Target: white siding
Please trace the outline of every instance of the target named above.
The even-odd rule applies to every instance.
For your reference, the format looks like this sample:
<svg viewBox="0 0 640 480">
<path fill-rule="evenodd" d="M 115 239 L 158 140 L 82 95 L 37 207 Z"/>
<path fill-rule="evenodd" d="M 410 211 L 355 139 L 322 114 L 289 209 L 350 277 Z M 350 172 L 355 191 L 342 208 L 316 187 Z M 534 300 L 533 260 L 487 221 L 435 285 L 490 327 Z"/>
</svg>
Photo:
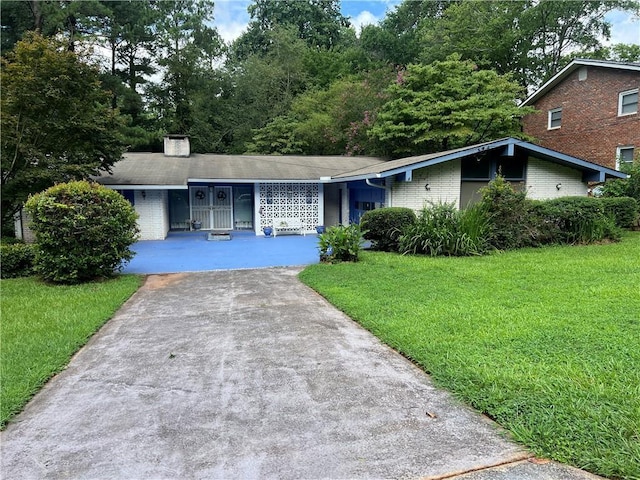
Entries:
<svg viewBox="0 0 640 480">
<path fill-rule="evenodd" d="M 527 194 L 528 198 L 537 200 L 550 199 L 569 196 L 587 196 L 588 184 L 582 181 L 582 173 L 578 170 L 564 166 L 530 157 L 528 163 L 526 176 Z M 561 184 L 560 189 L 556 188 L 558 184 Z"/>
<path fill-rule="evenodd" d="M 461 163 L 459 159 L 447 162 L 413 171 L 412 182 L 399 182 L 394 179 L 392 183 L 392 192 L 390 205 L 396 207 L 407 207 L 419 211 L 430 203 L 454 203 L 459 209 L 461 177 L 460 167 Z M 425 188 L 428 183 L 429 191 Z"/>
<path fill-rule="evenodd" d="M 143 199 L 142 191 L 136 189 L 134 196 L 135 209 L 139 216 L 138 223 L 140 230 L 140 240 L 161 240 L 166 238 L 169 228 L 168 190 L 145 190 L 145 195 Z"/>
</svg>

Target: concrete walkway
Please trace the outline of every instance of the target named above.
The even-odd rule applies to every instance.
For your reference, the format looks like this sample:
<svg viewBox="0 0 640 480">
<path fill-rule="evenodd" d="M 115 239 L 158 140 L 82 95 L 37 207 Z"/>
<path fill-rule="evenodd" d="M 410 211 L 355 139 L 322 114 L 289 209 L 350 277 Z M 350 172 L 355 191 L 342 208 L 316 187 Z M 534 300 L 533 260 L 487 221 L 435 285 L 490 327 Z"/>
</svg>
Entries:
<svg viewBox="0 0 640 480">
<path fill-rule="evenodd" d="M 285 268 L 152 276 L 103 329 L 74 358 L 68 368 L 50 382 L 2 434 L 2 479 L 301 479 L 450 478 L 457 475 L 468 480 L 528 479 L 553 480 L 597 478 L 580 471 L 554 463 L 537 464 L 526 460 L 530 455 L 514 444 L 486 418 L 457 403 L 450 395 L 433 387 L 427 375 L 358 326 L 297 280 L 297 268 Z"/>
</svg>

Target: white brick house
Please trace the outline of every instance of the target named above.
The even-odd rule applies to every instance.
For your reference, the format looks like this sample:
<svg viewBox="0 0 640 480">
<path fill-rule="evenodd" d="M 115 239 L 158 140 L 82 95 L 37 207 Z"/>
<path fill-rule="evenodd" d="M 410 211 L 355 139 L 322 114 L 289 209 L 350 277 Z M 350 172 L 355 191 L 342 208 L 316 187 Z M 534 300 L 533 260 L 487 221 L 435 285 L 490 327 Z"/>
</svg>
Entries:
<svg viewBox="0 0 640 480">
<path fill-rule="evenodd" d="M 529 198 L 539 199 L 588 195 L 589 182 L 603 182 L 608 178 L 625 178 L 620 172 L 513 138 L 508 138 L 444 152 L 389 161 L 368 157 L 214 155 L 190 154 L 187 136 L 170 136 L 165 143 L 165 153 L 130 153 L 114 166 L 113 172 L 96 178 L 98 182 L 119 191 L 131 201 L 138 213 L 142 240 L 164 239 L 170 230 L 253 230 L 257 236 L 277 218 L 295 218 L 302 226 L 303 232 L 315 232 L 316 226 L 342 224 L 357 221 L 365 211 L 384 206 L 401 206 L 419 210 L 429 202 L 453 202 L 460 208 L 477 199 L 479 189 L 487 184 L 499 170 L 506 179 L 527 190 Z"/>
</svg>

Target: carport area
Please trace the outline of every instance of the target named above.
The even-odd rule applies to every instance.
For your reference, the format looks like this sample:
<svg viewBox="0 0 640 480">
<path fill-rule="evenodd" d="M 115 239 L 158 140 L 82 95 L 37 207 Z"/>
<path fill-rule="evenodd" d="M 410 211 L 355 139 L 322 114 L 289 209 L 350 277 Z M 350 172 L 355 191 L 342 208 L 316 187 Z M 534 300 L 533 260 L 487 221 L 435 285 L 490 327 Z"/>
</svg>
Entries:
<svg viewBox="0 0 640 480">
<path fill-rule="evenodd" d="M 153 274 L 207 271 L 292 266 L 300 266 L 319 263 L 318 235 L 285 235 L 272 238 L 257 236 L 251 231 L 234 231 L 230 233 L 231 240 L 208 240 L 209 232 L 202 231 L 192 232 L 170 232 L 166 239 L 139 241 L 132 248 L 137 254 L 123 269 L 123 273 Z"/>
</svg>

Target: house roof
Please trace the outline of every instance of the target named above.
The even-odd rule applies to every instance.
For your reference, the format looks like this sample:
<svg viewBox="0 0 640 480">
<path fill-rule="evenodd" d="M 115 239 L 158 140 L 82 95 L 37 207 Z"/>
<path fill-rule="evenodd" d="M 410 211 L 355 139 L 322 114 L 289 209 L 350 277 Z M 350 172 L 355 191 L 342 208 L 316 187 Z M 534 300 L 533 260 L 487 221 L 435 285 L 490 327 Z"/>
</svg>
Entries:
<svg viewBox="0 0 640 480">
<path fill-rule="evenodd" d="M 623 71 L 631 71 L 640 72 L 640 63 L 622 62 L 607 61 L 603 60 L 579 59 L 574 59 L 564 68 L 550 79 L 522 103 L 522 106 L 532 105 L 540 98 L 551 90 L 573 72 L 579 68 L 585 66 L 599 67 Z"/>
<path fill-rule="evenodd" d="M 489 152 L 508 157 L 523 154 L 580 170 L 585 181 L 603 182 L 607 178 L 627 178 L 621 172 L 524 141 L 513 138 L 505 138 L 493 141 L 441 152 L 388 161 L 369 157 L 322 156 L 267 156 L 194 154 L 189 157 L 168 157 L 161 153 L 130 153 L 114 165 L 111 174 L 104 174 L 97 178 L 97 182 L 116 188 L 186 188 L 190 182 L 245 183 L 262 182 L 341 182 L 383 178 L 402 174 L 408 180 L 414 170 L 461 158 Z"/>
<path fill-rule="evenodd" d="M 522 153 L 530 156 L 577 169 L 583 172 L 584 181 L 602 182 L 607 178 L 626 178 L 625 174 L 615 170 L 521 140 L 509 137 L 489 142 L 437 153 L 405 158 L 372 165 L 334 176 L 333 180 L 348 181 L 381 178 L 402 174 L 410 178 L 412 171 L 417 169 L 431 166 L 441 163 L 492 151 L 496 154 L 506 156 L 512 156 Z"/>
<path fill-rule="evenodd" d="M 189 157 L 178 157 L 166 156 L 162 153 L 126 153 L 124 158 L 113 166 L 111 174 L 102 174 L 96 180 L 105 185 L 123 187 L 143 186 L 147 187 L 154 186 L 165 188 L 186 188 L 189 182 L 199 182 L 244 183 L 257 181 L 264 182 L 317 182 L 321 180 L 327 181 L 333 176 L 343 172 L 383 162 L 381 158 L 334 156 L 276 156 L 193 154 Z"/>
</svg>

